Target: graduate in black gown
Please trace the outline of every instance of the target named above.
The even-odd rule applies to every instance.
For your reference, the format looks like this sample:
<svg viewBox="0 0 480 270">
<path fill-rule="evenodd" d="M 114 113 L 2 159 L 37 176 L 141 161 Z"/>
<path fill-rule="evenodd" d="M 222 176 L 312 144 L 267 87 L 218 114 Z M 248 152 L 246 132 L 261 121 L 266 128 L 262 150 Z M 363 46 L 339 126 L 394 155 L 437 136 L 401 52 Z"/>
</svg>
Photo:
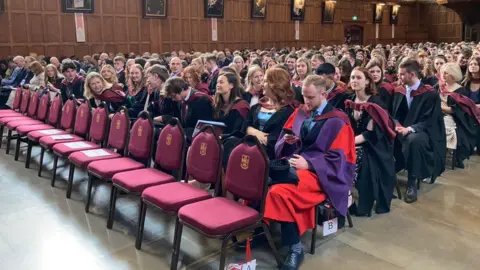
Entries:
<svg viewBox="0 0 480 270">
<path fill-rule="evenodd" d="M 265 78 L 265 82 L 264 87 L 265 91 L 265 95 L 257 104 L 253 106 L 247 116 L 247 119 L 243 126 L 242 131 L 246 134 L 256 136 L 262 144 L 266 147 L 268 155 L 271 160 L 275 159 L 275 145 L 285 123 L 293 112 L 296 106 L 295 97 L 295 93 L 290 84 L 290 77 L 287 71 L 277 68 L 268 69 Z"/>
<path fill-rule="evenodd" d="M 429 178 L 432 184 L 439 175 L 444 172 L 445 168 L 446 139 L 445 128 L 441 106 L 440 97 L 435 89 L 427 85 L 422 85 L 419 79 L 420 73 L 419 64 L 414 60 L 407 60 L 399 65 L 399 77 L 407 87 L 405 99 L 407 100 L 408 107 L 408 111 L 403 122 L 397 123 L 396 131 L 400 138 L 402 149 L 402 156 L 396 156 L 397 167 L 403 167 L 407 169 L 408 173 L 408 185 L 405 197 L 405 202 L 412 203 L 417 200 L 417 190 L 416 183 L 417 179 L 424 179 Z"/>
<path fill-rule="evenodd" d="M 469 98 L 476 104 L 477 110 L 480 110 L 480 57 L 472 57 L 468 64 L 468 69 L 465 80 L 463 84 L 469 94 Z M 480 125 L 477 126 L 476 145 L 476 151 L 479 156 L 480 154 Z"/>
<path fill-rule="evenodd" d="M 344 110 L 344 106 L 345 102 L 349 97 L 350 94 L 348 93 L 346 88 L 342 87 L 337 83 L 336 83 L 334 79 L 335 75 L 335 68 L 332 64 L 328 63 L 320 64 L 315 73 L 318 75 L 324 76 L 322 77 L 327 80 L 327 100 L 329 104 L 338 109 Z"/>
<path fill-rule="evenodd" d="M 388 82 L 384 81 L 384 71 L 380 63 L 373 58 L 366 66 L 367 71 L 368 70 L 374 81 L 377 91 L 378 96 L 385 106 L 389 113 L 391 112 L 392 102 L 394 91 L 394 87 Z"/>
<path fill-rule="evenodd" d="M 393 155 L 393 145 L 396 134 L 394 128 L 394 124 L 383 104 L 379 96 L 376 96 L 376 90 L 374 80 L 367 69 L 357 67 L 352 71 L 350 79 L 350 85 L 351 89 L 354 93 L 351 98 L 345 102 L 346 114 L 349 116 L 351 124 L 355 134 L 355 143 L 357 150 L 357 162 L 355 186 L 358 191 L 359 197 L 357 212 L 357 216 L 370 216 L 374 202 L 376 202 L 375 213 L 380 214 L 389 213 L 392 196 L 392 191 L 395 185 L 396 181 L 395 161 Z"/>
</svg>

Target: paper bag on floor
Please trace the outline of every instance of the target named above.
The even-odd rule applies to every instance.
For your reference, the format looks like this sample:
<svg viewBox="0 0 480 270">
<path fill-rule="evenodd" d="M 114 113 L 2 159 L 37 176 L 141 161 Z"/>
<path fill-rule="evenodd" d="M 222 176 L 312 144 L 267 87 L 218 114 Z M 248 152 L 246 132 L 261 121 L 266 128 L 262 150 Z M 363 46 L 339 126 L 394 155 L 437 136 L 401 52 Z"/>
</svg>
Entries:
<svg viewBox="0 0 480 270">
<path fill-rule="evenodd" d="M 256 270 L 256 260 L 252 260 L 251 248 L 250 244 L 252 239 L 250 238 L 248 239 L 247 240 L 246 255 L 246 259 L 244 263 L 233 263 L 228 265 L 225 269 L 228 270 Z"/>
</svg>

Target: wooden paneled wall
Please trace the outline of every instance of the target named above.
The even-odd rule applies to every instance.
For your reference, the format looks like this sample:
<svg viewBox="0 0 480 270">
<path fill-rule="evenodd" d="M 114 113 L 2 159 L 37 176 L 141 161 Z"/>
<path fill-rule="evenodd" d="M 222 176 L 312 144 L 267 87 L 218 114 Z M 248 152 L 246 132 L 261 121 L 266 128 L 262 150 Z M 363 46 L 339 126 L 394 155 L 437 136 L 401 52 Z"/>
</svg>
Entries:
<svg viewBox="0 0 480 270">
<path fill-rule="evenodd" d="M 364 27 L 364 44 L 379 43 L 404 42 L 409 40 L 409 20 L 414 6 L 403 4 L 400 10 L 399 23 L 395 27 L 395 38 L 392 38 L 392 28 L 389 22 L 389 8 L 385 9 L 383 22 L 379 27 L 379 39 L 375 39 L 375 26 L 372 22 L 373 16 L 373 6 L 369 0 L 338 0 L 337 4 L 334 24 L 326 25 L 321 24 L 321 0 L 308 0 L 305 21 L 300 22 L 300 40 L 295 40 L 294 22 L 290 20 L 290 0 L 268 0 L 266 20 L 250 20 L 251 0 L 225 0 L 225 19 L 218 19 L 218 42 L 211 41 L 211 22 L 203 16 L 203 0 L 168 0 L 168 17 L 164 19 L 142 19 L 142 0 L 95 0 L 95 14 L 85 14 L 86 43 L 76 43 L 74 15 L 61 12 L 60 0 L 6 0 L 6 12 L 0 16 L 0 57 L 19 54 L 23 55 L 33 52 L 46 55 L 67 56 L 73 55 L 80 56 L 97 52 L 162 52 L 180 49 L 206 51 L 225 48 L 235 49 L 244 48 L 259 48 L 291 46 L 309 46 L 327 44 L 341 44 L 344 40 L 344 25 L 355 24 Z M 358 21 L 352 21 L 352 16 L 357 16 Z"/>
<path fill-rule="evenodd" d="M 452 10 L 441 5 L 435 4 L 429 4 L 423 6 L 422 14 L 423 22 L 422 20 L 423 25 L 428 25 L 429 40 L 436 42 L 458 42 L 462 40 L 463 23 L 457 13 Z"/>
</svg>

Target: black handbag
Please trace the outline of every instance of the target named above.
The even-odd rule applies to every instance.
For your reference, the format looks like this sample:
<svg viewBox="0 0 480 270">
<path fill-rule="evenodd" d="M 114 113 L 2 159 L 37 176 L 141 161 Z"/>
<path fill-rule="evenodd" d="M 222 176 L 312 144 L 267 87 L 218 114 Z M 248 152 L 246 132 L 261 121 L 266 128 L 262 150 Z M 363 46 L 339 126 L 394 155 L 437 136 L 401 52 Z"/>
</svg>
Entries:
<svg viewBox="0 0 480 270">
<path fill-rule="evenodd" d="M 269 174 L 269 186 L 277 184 L 293 184 L 298 185 L 298 181 L 299 181 L 296 169 L 291 167 L 287 159 L 279 159 L 270 161 Z"/>
</svg>

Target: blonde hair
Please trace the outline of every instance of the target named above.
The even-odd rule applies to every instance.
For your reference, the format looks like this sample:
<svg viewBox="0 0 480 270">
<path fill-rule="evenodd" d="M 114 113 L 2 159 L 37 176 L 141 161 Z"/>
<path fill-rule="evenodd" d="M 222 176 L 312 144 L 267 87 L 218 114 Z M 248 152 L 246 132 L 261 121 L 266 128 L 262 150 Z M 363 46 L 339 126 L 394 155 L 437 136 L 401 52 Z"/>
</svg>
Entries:
<svg viewBox="0 0 480 270">
<path fill-rule="evenodd" d="M 304 57 L 300 57 L 302 58 L 297 59 L 295 66 L 295 75 L 293 76 L 293 80 L 299 80 L 301 79 L 300 76 L 297 71 L 297 64 L 300 62 L 304 63 L 307 67 L 306 75 L 305 78 L 309 75 L 313 74 L 312 73 L 311 61 L 308 59 Z"/>
<path fill-rule="evenodd" d="M 263 70 L 260 66 L 256 65 L 252 65 L 248 70 L 245 80 L 245 87 L 246 85 L 245 91 L 248 92 L 249 92 L 252 87 L 253 89 L 253 83 L 252 79 L 253 79 L 255 73 L 260 72 L 264 75 L 265 74 Z"/>
<path fill-rule="evenodd" d="M 115 69 L 110 65 L 104 65 L 101 70 L 100 75 L 101 73 L 103 78 L 103 71 L 106 70 L 110 71 L 112 74 L 112 76 L 110 80 L 108 80 L 104 78 L 107 82 L 112 83 L 118 83 L 118 78 Z"/>
<path fill-rule="evenodd" d="M 99 73 L 95 72 L 90 72 L 87 76 L 85 80 L 84 89 L 84 96 L 88 99 L 94 98 L 94 95 L 92 90 L 89 85 L 91 80 L 95 78 L 99 78 L 102 82 L 104 86 L 104 90 L 103 88 L 104 91 L 107 85 L 108 87 L 108 83 Z"/>
<path fill-rule="evenodd" d="M 308 86 L 313 85 L 319 92 L 323 89 L 324 90 L 326 90 L 327 86 L 327 81 L 323 76 L 317 75 L 308 75 L 305 79 L 303 83 L 304 86 Z"/>
<path fill-rule="evenodd" d="M 64 77 L 58 70 L 55 65 L 51 64 L 49 64 L 45 67 L 44 72 L 45 70 L 45 84 L 48 84 L 49 82 L 53 84 L 55 84 L 57 79 L 60 78 L 62 78 L 63 80 Z M 49 78 L 47 74 L 48 69 L 50 69 L 54 70 L 55 75 L 54 76 L 52 79 Z"/>
<path fill-rule="evenodd" d="M 455 63 L 448 63 L 444 65 L 443 65 L 440 70 L 440 73 L 443 74 L 444 72 L 448 74 L 454 78 L 455 82 L 460 82 L 463 78 L 463 76 L 459 65 Z"/>
</svg>

